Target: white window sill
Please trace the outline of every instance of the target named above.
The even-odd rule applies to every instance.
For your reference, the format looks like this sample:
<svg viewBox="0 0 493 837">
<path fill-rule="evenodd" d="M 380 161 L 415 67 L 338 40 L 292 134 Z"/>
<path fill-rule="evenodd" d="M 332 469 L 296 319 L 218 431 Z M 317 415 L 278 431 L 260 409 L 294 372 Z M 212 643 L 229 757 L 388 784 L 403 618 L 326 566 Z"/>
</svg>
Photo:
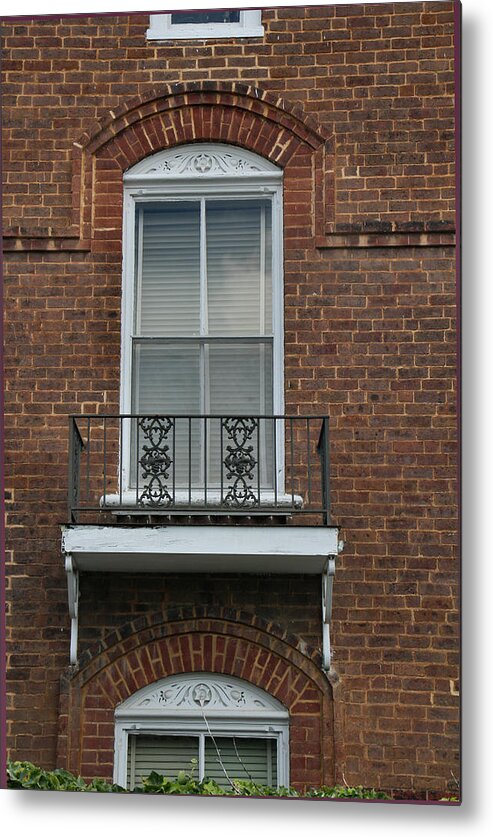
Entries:
<svg viewBox="0 0 493 837">
<path fill-rule="evenodd" d="M 227 513 L 228 509 L 223 502 L 229 490 L 225 487 L 221 498 L 221 491 L 217 489 L 211 489 L 207 491 L 207 501 L 205 499 L 203 490 L 194 490 L 191 494 L 185 489 L 176 491 L 173 504 L 168 507 L 164 505 L 154 505 L 150 503 L 138 505 L 137 498 L 135 490 L 126 490 L 121 493 L 107 494 L 100 498 L 100 508 L 107 508 L 116 514 L 120 513 L 140 515 L 144 513 L 155 512 L 172 514 L 174 510 L 186 507 L 208 511 L 213 515 L 215 507 Z M 243 509 L 239 506 L 231 506 L 231 513 L 243 511 L 247 515 L 253 510 L 258 513 L 265 505 L 267 515 L 277 510 L 288 513 L 290 509 L 300 510 L 303 506 L 303 500 L 301 496 L 288 494 L 277 494 L 277 502 L 274 491 L 260 490 L 260 504 L 252 508 L 247 506 Z"/>
<path fill-rule="evenodd" d="M 184 27 L 176 25 L 164 31 L 147 29 L 146 38 L 149 41 L 193 40 L 198 40 L 236 38 L 258 38 L 263 37 L 264 33 L 263 27 L 257 27 L 249 29 L 231 27 L 227 29 L 226 25 L 219 27 L 218 26 L 209 28 L 203 27 Z"/>
</svg>

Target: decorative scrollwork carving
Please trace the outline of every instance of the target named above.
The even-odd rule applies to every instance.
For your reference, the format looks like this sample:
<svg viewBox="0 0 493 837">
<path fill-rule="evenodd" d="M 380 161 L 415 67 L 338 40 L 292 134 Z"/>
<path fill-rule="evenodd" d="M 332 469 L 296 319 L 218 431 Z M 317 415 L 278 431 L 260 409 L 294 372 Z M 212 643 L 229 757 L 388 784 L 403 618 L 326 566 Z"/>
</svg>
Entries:
<svg viewBox="0 0 493 837">
<path fill-rule="evenodd" d="M 144 488 L 138 499 L 139 506 L 167 507 L 172 504 L 173 498 L 167 486 L 170 471 L 173 461 L 169 454 L 170 448 L 167 443 L 170 432 L 174 432 L 174 421 L 167 417 L 143 417 L 138 419 L 139 432 L 143 432 L 144 440 L 149 444 L 143 443 L 142 452 L 139 458 L 139 464 L 142 470 L 141 475 L 144 481 Z"/>
<path fill-rule="evenodd" d="M 222 428 L 227 434 L 232 443 L 226 446 L 227 454 L 223 462 L 226 470 L 226 479 L 231 482 L 223 499 L 224 506 L 235 508 L 250 508 L 259 505 L 259 496 L 252 491 L 249 483 L 253 480 L 255 469 L 258 463 L 253 454 L 253 445 L 248 444 L 259 427 L 259 420 L 252 418 L 229 418 L 221 420 Z"/>
<path fill-rule="evenodd" d="M 177 153 L 171 158 L 160 163 L 149 169 L 149 173 L 162 171 L 171 174 L 184 176 L 194 174 L 200 176 L 213 176 L 244 175 L 257 172 L 261 169 L 251 161 L 243 158 L 238 154 L 227 152 L 221 154 L 198 152 L 189 153 Z"/>
<path fill-rule="evenodd" d="M 236 684 L 234 678 L 230 682 L 221 678 L 215 679 L 206 676 L 199 680 L 178 678 L 177 681 L 170 677 L 165 688 L 159 688 L 150 692 L 138 701 L 138 707 L 160 707 L 176 710 L 203 710 L 206 706 L 209 710 L 234 709 L 250 709 L 261 710 L 266 708 L 266 704 L 262 701 L 257 693 Z"/>
</svg>

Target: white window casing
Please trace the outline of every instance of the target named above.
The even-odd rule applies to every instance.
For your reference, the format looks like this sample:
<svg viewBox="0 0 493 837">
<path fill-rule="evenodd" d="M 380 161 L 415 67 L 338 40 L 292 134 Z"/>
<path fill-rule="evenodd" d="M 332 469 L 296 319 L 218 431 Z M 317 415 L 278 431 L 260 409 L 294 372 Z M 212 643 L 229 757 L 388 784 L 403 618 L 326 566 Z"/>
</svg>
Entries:
<svg viewBox="0 0 493 837">
<path fill-rule="evenodd" d="M 201 672 L 170 676 L 139 691 L 118 707 L 115 712 L 115 748 L 114 781 L 123 787 L 144 776 L 146 770 L 169 771 L 166 778 L 175 779 L 177 769 L 186 769 L 192 758 L 196 758 L 195 776 L 201 779 L 211 775 L 227 786 L 230 780 L 252 776 L 262 783 L 283 786 L 289 786 L 289 712 L 281 703 L 266 692 L 239 678 Z M 242 775 L 230 775 L 234 770 Z"/>
<path fill-rule="evenodd" d="M 240 148 L 221 144 L 201 143 L 163 150 L 139 162 L 124 174 L 122 340 L 121 363 L 121 413 L 127 415 L 133 411 L 132 385 L 136 389 L 137 362 L 138 341 L 142 334 L 152 334 L 153 322 L 159 330 L 159 317 L 164 324 L 162 332 L 169 341 L 170 325 L 178 315 L 189 324 L 197 317 L 196 331 L 189 325 L 189 334 L 203 335 L 216 334 L 223 342 L 233 378 L 235 351 L 239 373 L 252 364 L 272 371 L 272 381 L 259 379 L 260 394 L 266 386 L 271 395 L 265 413 L 281 415 L 284 407 L 283 382 L 282 202 L 282 170 L 264 158 Z M 146 209 L 150 205 L 166 215 L 166 207 L 171 208 L 169 230 L 180 229 L 182 252 L 193 253 L 194 239 L 193 225 L 176 227 L 176 220 L 185 207 L 198 207 L 196 228 L 200 230 L 200 252 L 197 256 L 197 290 L 190 285 L 189 297 L 180 290 L 181 298 L 189 300 L 181 312 L 160 311 L 158 296 L 153 296 L 152 283 L 160 280 L 151 275 L 146 300 L 142 301 L 140 268 L 136 270 L 142 259 L 136 249 L 136 228 L 138 245 L 142 249 L 142 236 L 137 233 Z M 258 244 L 260 263 L 268 264 L 272 293 L 266 301 L 261 294 L 260 317 L 262 322 L 256 330 L 248 320 L 252 313 L 245 304 L 244 324 L 239 319 L 232 328 L 233 309 L 228 301 L 226 275 L 216 291 L 212 282 L 208 288 L 204 265 L 207 260 L 214 264 L 215 252 L 220 252 L 222 227 L 226 244 L 235 249 L 234 212 L 227 228 L 228 206 L 238 209 L 238 249 L 243 246 L 248 253 L 248 213 L 251 206 L 263 217 L 262 205 L 269 209 L 271 253 L 265 253 L 265 236 L 260 229 Z M 194 409 L 181 409 L 174 412 L 218 413 L 218 408 L 207 399 L 215 393 L 206 383 L 207 394 L 196 392 L 184 393 L 184 402 L 190 401 Z M 123 425 L 122 491 L 131 487 L 130 459 L 130 424 L 127 420 Z M 208 251 L 204 253 L 205 207 L 216 207 L 217 222 L 208 231 Z M 268 349 L 272 354 L 271 365 L 268 356 L 258 364 L 252 352 L 262 351 L 262 334 L 266 334 Z M 220 363 L 220 340 L 208 348 L 208 370 L 211 363 Z M 146 385 L 146 368 L 153 369 L 152 343 L 148 340 L 145 351 L 151 353 L 142 368 L 142 386 Z M 178 368 L 168 387 L 192 386 L 185 374 L 180 377 Z M 159 256 L 159 239 L 168 233 L 161 227 L 156 233 L 150 260 Z M 283 433 L 278 433 L 276 455 L 281 471 L 284 453 Z M 221 413 L 225 396 L 220 387 L 216 393 Z M 234 397 L 230 405 L 231 414 L 245 413 L 245 409 L 234 409 Z M 177 350 L 180 355 L 193 352 L 193 339 L 190 348 Z M 255 337 L 246 336 L 242 350 L 241 334 L 249 335 L 255 332 Z M 202 372 L 197 390 L 205 386 Z M 262 395 L 258 409 L 251 412 L 262 414 Z M 159 405 L 153 405 L 151 412 L 160 413 Z M 181 281 L 178 275 L 174 280 L 178 289 Z M 242 293 L 240 282 L 235 293 Z M 233 343 L 228 346 L 228 333 Z M 147 387 L 152 391 L 152 378 Z"/>
<path fill-rule="evenodd" d="M 178 14 L 150 14 L 149 28 L 146 33 L 147 40 L 201 39 L 215 38 L 230 38 L 263 37 L 264 29 L 261 22 L 261 10 L 240 10 L 238 22 L 200 22 L 180 23 Z"/>
</svg>

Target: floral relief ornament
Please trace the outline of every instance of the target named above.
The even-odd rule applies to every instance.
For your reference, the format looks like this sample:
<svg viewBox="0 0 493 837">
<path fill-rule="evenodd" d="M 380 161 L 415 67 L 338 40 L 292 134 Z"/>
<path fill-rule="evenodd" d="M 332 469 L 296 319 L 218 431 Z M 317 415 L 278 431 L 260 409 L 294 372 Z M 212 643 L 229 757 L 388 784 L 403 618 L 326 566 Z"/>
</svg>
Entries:
<svg viewBox="0 0 493 837">
<path fill-rule="evenodd" d="M 254 161 L 248 160 L 239 153 L 227 151 L 221 153 L 217 152 L 196 151 L 190 152 L 179 151 L 158 162 L 154 162 L 141 173 L 150 175 L 161 172 L 174 176 L 185 176 L 189 175 L 200 176 L 213 176 L 244 175 L 258 173 L 262 169 Z"/>
<path fill-rule="evenodd" d="M 159 688 L 139 700 L 138 706 L 164 706 L 168 708 L 181 709 L 194 708 L 225 709 L 233 707 L 253 708 L 258 709 L 264 708 L 264 704 L 257 694 L 252 693 L 247 689 L 243 689 L 232 683 L 213 681 L 194 681 L 170 683 L 167 688 Z"/>
<path fill-rule="evenodd" d="M 211 689 L 205 684 L 199 684 L 193 689 L 192 696 L 193 701 L 199 706 L 203 707 L 209 704 L 211 700 L 212 696 Z"/>
</svg>

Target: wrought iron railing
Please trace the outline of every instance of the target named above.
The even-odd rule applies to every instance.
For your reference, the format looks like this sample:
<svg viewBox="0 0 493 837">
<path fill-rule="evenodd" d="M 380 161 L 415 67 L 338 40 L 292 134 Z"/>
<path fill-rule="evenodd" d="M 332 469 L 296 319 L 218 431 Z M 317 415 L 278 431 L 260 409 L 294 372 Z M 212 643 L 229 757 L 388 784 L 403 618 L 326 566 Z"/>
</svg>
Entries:
<svg viewBox="0 0 493 837">
<path fill-rule="evenodd" d="M 110 514 L 129 517 L 133 523 L 164 515 L 171 519 L 185 515 L 262 517 L 277 516 L 289 519 L 309 515 L 318 523 L 329 524 L 330 514 L 329 469 L 329 419 L 319 416 L 128 415 L 87 415 L 70 417 L 68 501 L 69 523 L 87 522 L 87 515 Z"/>
</svg>

